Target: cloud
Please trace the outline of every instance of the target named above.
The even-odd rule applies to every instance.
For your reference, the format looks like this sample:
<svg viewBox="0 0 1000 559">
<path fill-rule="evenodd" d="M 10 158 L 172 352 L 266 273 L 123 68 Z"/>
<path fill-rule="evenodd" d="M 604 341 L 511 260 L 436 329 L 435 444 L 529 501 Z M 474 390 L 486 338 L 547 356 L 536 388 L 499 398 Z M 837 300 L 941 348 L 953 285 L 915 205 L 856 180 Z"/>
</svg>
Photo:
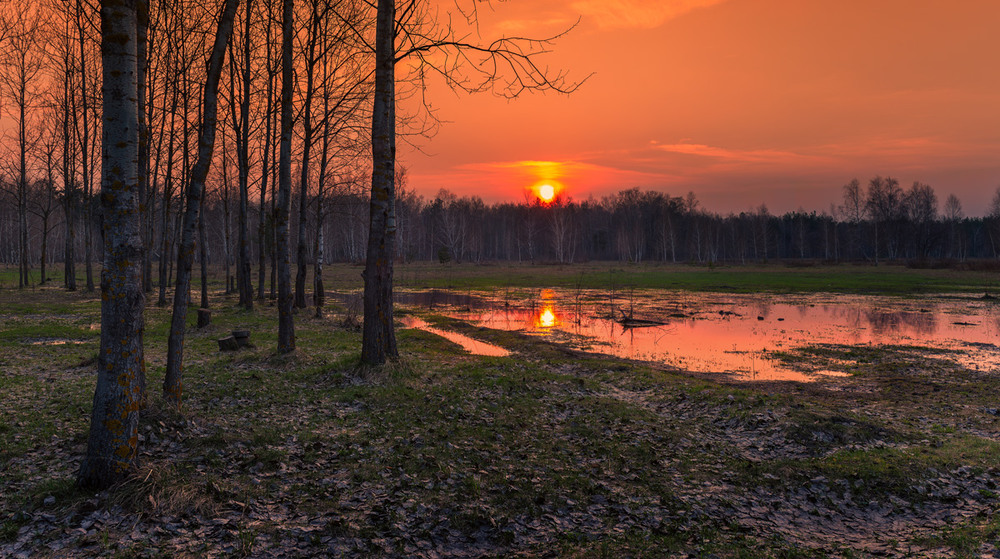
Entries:
<svg viewBox="0 0 1000 559">
<path fill-rule="evenodd" d="M 670 153 L 711 158 L 730 162 L 749 163 L 789 163 L 795 161 L 818 161 L 823 159 L 817 156 L 805 155 L 785 150 L 765 149 L 743 150 L 718 147 L 701 144 L 683 143 L 679 144 L 657 144 L 656 148 Z"/>
<path fill-rule="evenodd" d="M 710 7 L 726 0 L 575 0 L 571 6 L 585 16 L 594 19 L 599 26 L 606 28 L 655 28 L 670 20 L 695 10 Z"/>
</svg>

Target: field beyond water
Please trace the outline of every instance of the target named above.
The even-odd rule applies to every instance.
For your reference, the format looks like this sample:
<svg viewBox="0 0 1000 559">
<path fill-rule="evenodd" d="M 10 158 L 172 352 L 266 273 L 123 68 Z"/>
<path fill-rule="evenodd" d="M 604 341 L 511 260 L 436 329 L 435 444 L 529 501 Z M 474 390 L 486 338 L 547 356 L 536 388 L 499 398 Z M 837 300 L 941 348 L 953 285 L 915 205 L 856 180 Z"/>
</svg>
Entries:
<svg viewBox="0 0 1000 559">
<path fill-rule="evenodd" d="M 170 309 L 147 306 L 145 338 L 150 404 L 140 423 L 142 459 L 134 480 L 101 494 L 79 490 L 72 483 L 86 445 L 99 339 L 100 304 L 98 294 L 64 292 L 57 285 L 11 290 L 9 269 L 0 272 L 0 556 L 23 557 L 514 557 L 997 557 L 1000 549 L 1000 371 L 966 371 L 948 351 L 910 346 L 817 345 L 786 352 L 781 358 L 850 374 L 807 383 L 738 382 L 575 351 L 522 333 L 488 330 L 418 310 L 425 321 L 509 349 L 511 357 L 472 357 L 444 339 L 420 330 L 398 330 L 402 361 L 380 370 L 359 370 L 360 336 L 353 310 L 330 305 L 321 320 L 308 307 L 296 315 L 297 352 L 276 356 L 276 310 L 270 301 L 257 301 L 253 311 L 241 310 L 213 286 L 213 325 L 196 330 L 191 312 L 185 355 L 185 399 L 182 414 L 168 410 L 160 396 Z M 493 266 L 417 264 L 397 267 L 397 284 L 403 289 L 487 290 L 552 287 L 599 289 L 871 293 L 916 297 L 928 293 L 994 293 L 996 273 L 847 266 L 799 267 L 577 266 Z M 333 290 L 360 289 L 360 266 L 328 267 L 327 285 Z M 251 330 L 254 348 L 221 354 L 215 341 L 236 328 Z"/>
</svg>

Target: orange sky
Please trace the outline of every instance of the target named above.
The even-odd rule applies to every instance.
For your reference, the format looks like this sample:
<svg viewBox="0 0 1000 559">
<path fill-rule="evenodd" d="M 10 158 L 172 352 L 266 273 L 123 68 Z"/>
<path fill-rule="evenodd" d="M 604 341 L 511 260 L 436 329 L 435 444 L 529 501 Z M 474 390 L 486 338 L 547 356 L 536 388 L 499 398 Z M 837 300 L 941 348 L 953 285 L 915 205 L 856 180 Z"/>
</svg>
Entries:
<svg viewBox="0 0 1000 559">
<path fill-rule="evenodd" d="M 409 169 L 409 185 L 430 197 L 442 187 L 460 195 L 478 195 L 488 201 L 523 200 L 522 190 L 541 179 L 557 179 L 574 199 L 582 199 L 636 186 L 681 195 L 693 190 L 709 211 L 742 211 L 766 203 L 773 213 L 797 209 L 828 210 L 831 202 L 840 202 L 840 186 L 855 176 L 865 180 L 876 174 L 896 176 L 906 188 L 916 179 L 933 185 L 942 202 L 951 192 L 959 196 L 968 215 L 982 215 L 1000 180 L 1000 49 L 997 45 L 1000 3 L 995 0 L 553 0 L 493 0 L 494 11 L 481 13 L 483 37 L 503 32 L 541 36 L 563 29 L 580 17 L 580 25 L 544 59 L 551 67 L 568 69 L 575 77 L 594 76 L 573 96 L 532 94 L 511 102 L 488 95 L 456 95 L 438 83 L 428 92 L 446 123 L 434 138 L 419 143 L 427 155 L 402 147 L 401 160 Z"/>
</svg>

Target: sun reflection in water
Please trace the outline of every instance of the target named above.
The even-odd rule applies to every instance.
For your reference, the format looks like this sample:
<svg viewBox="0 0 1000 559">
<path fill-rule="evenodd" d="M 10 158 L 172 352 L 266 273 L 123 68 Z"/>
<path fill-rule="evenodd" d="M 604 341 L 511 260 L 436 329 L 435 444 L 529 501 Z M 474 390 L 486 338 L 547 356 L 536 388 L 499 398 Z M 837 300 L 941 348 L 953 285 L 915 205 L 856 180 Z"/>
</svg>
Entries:
<svg viewBox="0 0 1000 559">
<path fill-rule="evenodd" d="M 552 328 L 558 325 L 559 321 L 552 307 L 547 306 L 541 310 L 536 319 L 535 324 L 536 328 Z"/>
</svg>

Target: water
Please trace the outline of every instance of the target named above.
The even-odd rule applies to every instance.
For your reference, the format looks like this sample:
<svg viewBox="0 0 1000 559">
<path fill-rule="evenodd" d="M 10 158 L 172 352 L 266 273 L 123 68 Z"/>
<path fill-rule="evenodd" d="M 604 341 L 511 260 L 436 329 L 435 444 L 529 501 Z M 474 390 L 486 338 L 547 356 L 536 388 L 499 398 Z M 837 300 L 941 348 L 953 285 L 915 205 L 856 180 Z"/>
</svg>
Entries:
<svg viewBox="0 0 1000 559">
<path fill-rule="evenodd" d="M 467 351 L 475 355 L 494 356 L 504 357 L 509 356 L 511 352 L 501 347 L 483 342 L 458 333 L 444 330 L 430 326 L 427 322 L 417 317 L 411 316 L 402 317 L 402 322 L 406 328 L 417 328 L 438 335 L 447 339 L 460 346 Z"/>
<path fill-rule="evenodd" d="M 464 300 L 450 307 L 438 302 L 435 310 L 480 326 L 540 336 L 585 350 L 631 359 L 659 363 L 691 371 L 729 374 L 741 379 L 811 381 L 823 375 L 844 375 L 834 371 L 803 372 L 792 370 L 773 358 L 771 353 L 820 344 L 866 345 L 908 345 L 954 350 L 951 357 L 970 369 L 1000 370 L 1000 305 L 966 295 L 906 298 L 819 294 L 795 295 L 746 295 L 657 291 L 635 292 L 623 298 L 620 292 L 613 300 L 608 292 L 545 289 L 528 299 L 514 303 L 484 297 Z M 624 327 L 610 317 L 620 317 L 623 311 L 637 318 L 664 322 L 660 325 L 637 328 Z"/>
</svg>

